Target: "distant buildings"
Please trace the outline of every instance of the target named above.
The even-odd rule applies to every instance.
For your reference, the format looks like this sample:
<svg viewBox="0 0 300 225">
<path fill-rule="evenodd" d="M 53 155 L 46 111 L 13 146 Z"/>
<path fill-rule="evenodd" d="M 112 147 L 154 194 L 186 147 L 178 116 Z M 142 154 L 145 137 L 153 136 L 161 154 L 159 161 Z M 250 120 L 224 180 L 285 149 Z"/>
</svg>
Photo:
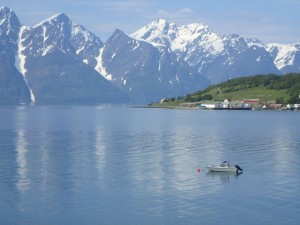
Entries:
<svg viewBox="0 0 300 225">
<path fill-rule="evenodd" d="M 239 100 L 229 101 L 226 99 L 222 102 L 215 102 L 211 101 L 199 102 L 187 103 L 183 103 L 180 105 L 181 107 L 190 108 L 208 109 L 219 110 L 252 110 L 300 110 L 300 104 L 291 104 L 285 105 L 281 104 L 277 104 L 276 101 L 270 100 L 266 102 L 262 103 L 260 103 L 259 99 L 249 99 Z"/>
<path fill-rule="evenodd" d="M 244 103 L 249 105 L 252 106 L 256 106 L 260 104 L 260 103 L 259 99 L 246 99 L 242 101 L 244 102 Z"/>
<path fill-rule="evenodd" d="M 245 101 L 229 101 L 226 99 L 225 98 L 224 102 L 220 102 L 204 103 L 200 103 L 200 105 L 199 107 L 203 109 L 251 109 L 251 105 L 248 103 L 243 102 Z"/>
<path fill-rule="evenodd" d="M 260 99 L 252 99 L 236 100 L 230 101 L 226 98 L 223 102 L 219 101 L 212 101 L 208 100 L 195 102 L 188 102 L 188 101 L 180 104 L 179 106 L 180 108 L 201 109 L 226 110 L 282 110 L 300 110 L 300 104 L 289 104 L 285 105 L 283 104 L 279 104 L 274 100 L 269 100 L 265 102 L 260 102 Z M 175 101 L 175 98 L 163 98 L 165 99 L 161 99 L 160 104 L 162 104 Z"/>
<path fill-rule="evenodd" d="M 289 104 L 285 107 L 289 110 L 300 110 L 300 104 Z"/>
</svg>

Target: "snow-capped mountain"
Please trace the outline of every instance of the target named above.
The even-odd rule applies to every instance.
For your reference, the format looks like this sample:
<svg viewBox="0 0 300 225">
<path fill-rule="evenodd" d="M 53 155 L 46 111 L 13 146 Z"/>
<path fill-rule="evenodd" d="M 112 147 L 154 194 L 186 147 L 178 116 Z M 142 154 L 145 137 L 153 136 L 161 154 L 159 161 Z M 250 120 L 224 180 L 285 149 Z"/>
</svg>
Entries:
<svg viewBox="0 0 300 225">
<path fill-rule="evenodd" d="M 157 19 L 151 23 L 132 34 L 132 37 L 168 46 L 182 59 L 189 63 L 190 66 L 197 68 L 200 74 L 205 76 L 213 83 L 218 83 L 234 77 L 268 73 L 280 73 L 273 63 L 273 60 L 267 51 L 263 47 L 256 45 L 249 46 L 249 39 L 248 41 L 238 35 L 231 35 L 227 36 L 217 34 L 209 30 L 208 26 L 201 24 L 194 24 L 177 26 L 173 23 L 169 23 L 165 20 L 161 19 Z"/>
<path fill-rule="evenodd" d="M 271 43 L 266 45 L 266 50 L 270 53 L 274 60 L 274 62 L 278 69 L 283 73 L 287 73 L 300 72 L 300 43 L 296 44 L 292 44 L 288 45 Z"/>
<path fill-rule="evenodd" d="M 218 37 L 216 34 L 209 31 L 208 27 L 202 24 L 193 24 L 181 26 L 178 26 L 163 19 L 157 19 L 152 22 L 134 33 L 130 36 L 140 39 L 146 40 L 150 42 L 161 44 L 169 47 L 175 52 L 181 55 L 185 52 L 185 59 L 187 60 L 192 47 L 197 47 L 195 41 L 196 43 L 197 39 L 202 46 L 202 52 L 209 51 L 218 52 L 222 50 L 222 46 Z"/>
<path fill-rule="evenodd" d="M 33 102 L 37 104 L 95 104 L 107 102 L 117 103 L 122 102 L 148 103 L 166 97 L 175 97 L 196 91 L 207 86 L 211 83 L 218 83 L 234 77 L 271 73 L 279 74 L 289 72 L 300 72 L 300 44 L 288 45 L 273 44 L 265 45 L 256 39 L 244 38 L 238 35 L 220 35 L 211 31 L 208 26 L 201 24 L 192 24 L 179 26 L 161 19 L 156 20 L 132 34 L 128 35 L 117 29 L 104 44 L 98 37 L 80 25 L 71 21 L 66 14 L 58 14 L 32 27 L 23 26 L 12 10 L 6 7 L 0 7 L 0 104 L 16 104 Z"/>
<path fill-rule="evenodd" d="M 101 50 L 98 59 L 98 63 L 95 69 L 117 86 L 128 93 L 135 102 L 144 102 L 157 101 L 164 97 L 180 96 L 200 89 L 204 87 L 208 86 L 209 82 L 203 77 L 199 76 L 196 70 L 191 67 L 184 61 L 178 58 L 174 52 L 169 47 L 157 45 L 155 46 L 145 41 L 135 39 L 127 35 L 122 31 L 117 29 L 107 41 Z"/>
<path fill-rule="evenodd" d="M 50 104 L 90 104 L 94 103 L 127 101 L 126 95 L 116 88 L 92 68 L 97 64 L 95 58 L 103 44 L 98 37 L 89 32 L 83 27 L 70 21 L 70 19 L 64 14 L 59 14 L 31 28 L 26 28 L 22 27 L 20 34 L 19 50 L 20 66 L 22 72 L 30 84 L 37 103 Z"/>
<path fill-rule="evenodd" d="M 100 39 L 80 25 L 74 23 L 64 14 L 59 14 L 54 16 L 31 28 L 26 28 L 22 30 L 21 39 L 21 44 L 23 47 L 23 53 L 27 56 L 44 56 L 54 51 L 58 50 L 64 53 L 72 55 L 77 55 L 85 63 L 94 67 L 96 63 L 95 58 L 103 44 Z M 34 42 L 30 41 L 34 39 Z"/>
</svg>

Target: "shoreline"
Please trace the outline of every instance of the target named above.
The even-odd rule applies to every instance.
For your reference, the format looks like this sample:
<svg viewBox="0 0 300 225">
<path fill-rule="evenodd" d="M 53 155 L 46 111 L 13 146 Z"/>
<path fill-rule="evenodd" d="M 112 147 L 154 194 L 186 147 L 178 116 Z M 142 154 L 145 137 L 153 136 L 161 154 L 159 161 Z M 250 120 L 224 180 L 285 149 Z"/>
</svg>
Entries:
<svg viewBox="0 0 300 225">
<path fill-rule="evenodd" d="M 153 106 L 145 105 L 143 106 L 134 106 L 131 108 L 141 108 L 160 109 L 166 109 L 185 110 L 195 110 L 214 111 L 299 111 L 300 113 L 300 110 L 298 109 L 273 109 L 269 108 L 265 109 L 261 108 L 205 108 L 193 107 L 175 106 Z"/>
</svg>

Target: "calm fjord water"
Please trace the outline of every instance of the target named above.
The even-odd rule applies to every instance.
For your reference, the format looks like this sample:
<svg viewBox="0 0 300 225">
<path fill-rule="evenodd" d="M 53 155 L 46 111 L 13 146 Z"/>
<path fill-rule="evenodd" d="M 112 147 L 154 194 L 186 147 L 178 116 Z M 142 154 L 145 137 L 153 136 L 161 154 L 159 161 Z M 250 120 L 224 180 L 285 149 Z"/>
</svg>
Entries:
<svg viewBox="0 0 300 225">
<path fill-rule="evenodd" d="M 0 224 L 73 224 L 127 225 L 194 224 L 286 224 L 300 224 L 300 113 L 279 111 L 211 111 L 189 110 L 143 109 L 83 106 L 73 107 L 37 106 L 33 107 L 0 107 Z M 233 164 L 239 164 L 245 171 L 240 176 L 207 172 L 205 166 L 218 163 L 227 159 Z M 196 171 L 200 166 L 201 172 Z"/>
</svg>

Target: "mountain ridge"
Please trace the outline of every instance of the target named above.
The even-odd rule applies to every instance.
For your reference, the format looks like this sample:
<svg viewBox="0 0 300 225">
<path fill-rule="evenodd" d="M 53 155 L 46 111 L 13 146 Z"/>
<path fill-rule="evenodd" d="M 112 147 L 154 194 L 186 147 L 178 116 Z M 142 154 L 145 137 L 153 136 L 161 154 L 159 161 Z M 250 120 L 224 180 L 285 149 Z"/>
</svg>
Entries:
<svg viewBox="0 0 300 225">
<path fill-rule="evenodd" d="M 11 85 L 26 87 L 26 99 L 37 104 L 65 104 L 80 103 L 95 104 L 103 102 L 134 102 L 139 103 L 155 101 L 166 96 L 182 95 L 205 87 L 212 83 L 217 83 L 240 76 L 245 76 L 266 73 L 275 73 L 280 74 L 286 71 L 300 70 L 300 50 L 297 44 L 291 45 L 290 51 L 283 51 L 287 47 L 282 45 L 266 45 L 253 38 L 244 38 L 236 34 L 228 35 L 221 35 L 211 31 L 207 25 L 196 23 L 178 26 L 163 19 L 157 19 L 129 36 L 118 28 L 105 43 L 100 38 L 80 25 L 74 22 L 64 13 L 57 14 L 31 27 L 23 25 L 13 11 L 6 7 L 0 7 L 0 52 L 2 56 L 10 65 L 4 66 L 0 78 L 6 76 L 4 73 L 17 77 L 23 74 L 23 79 L 13 79 L 16 83 Z M 278 65 L 283 65 L 280 72 L 274 62 Z M 3 96 L 8 96 L 3 89 Z M 8 68 L 16 68 L 12 70 Z"/>
<path fill-rule="evenodd" d="M 32 27 L 28 27 L 19 25 L 20 32 L 15 32 L 16 39 L 13 44 L 19 49 L 15 54 L 14 58 L 19 60 L 12 64 L 23 74 L 23 83 L 28 89 L 30 94 L 31 102 L 38 104 L 91 104 L 129 102 L 127 95 L 111 84 L 101 76 L 92 68 L 96 63 L 95 57 L 98 53 L 98 49 L 102 47 L 103 44 L 100 39 L 93 34 L 87 31 L 84 27 L 72 22 L 65 14 L 58 14 Z M 8 13 L 3 7 L 1 13 Z M 5 74 L 0 74 L 1 77 Z"/>
<path fill-rule="evenodd" d="M 161 44 L 166 44 L 181 58 L 187 62 L 193 67 L 197 68 L 200 74 L 204 75 L 213 83 L 218 83 L 238 76 L 245 75 L 243 76 L 269 72 L 279 74 L 280 72 L 275 66 L 271 57 L 264 48 L 258 50 L 259 45 L 254 46 L 250 46 L 247 44 L 247 40 L 236 34 L 227 35 L 220 35 L 211 31 L 208 26 L 202 24 L 176 25 L 173 23 L 169 23 L 165 20 L 158 19 L 133 33 L 132 36 L 138 38 Z M 257 51 L 259 51 L 261 58 L 257 61 L 258 57 L 253 57 L 257 55 Z M 252 66 L 246 66 L 246 62 Z"/>
<path fill-rule="evenodd" d="M 121 89 L 125 91 L 136 101 L 142 101 L 146 102 L 150 100 L 159 99 L 163 96 L 163 92 L 166 95 L 173 95 L 171 94 L 181 95 L 190 90 L 196 90 L 209 84 L 208 83 L 205 78 L 199 77 L 196 71 L 189 67 L 185 62 L 178 59 L 177 57 L 169 48 L 161 46 L 152 46 L 149 42 L 135 39 L 124 33 L 123 31 L 116 29 L 106 42 L 99 55 L 96 70 L 104 74 L 104 76 Z M 135 99 L 135 96 L 139 96 L 140 99 Z"/>
</svg>

